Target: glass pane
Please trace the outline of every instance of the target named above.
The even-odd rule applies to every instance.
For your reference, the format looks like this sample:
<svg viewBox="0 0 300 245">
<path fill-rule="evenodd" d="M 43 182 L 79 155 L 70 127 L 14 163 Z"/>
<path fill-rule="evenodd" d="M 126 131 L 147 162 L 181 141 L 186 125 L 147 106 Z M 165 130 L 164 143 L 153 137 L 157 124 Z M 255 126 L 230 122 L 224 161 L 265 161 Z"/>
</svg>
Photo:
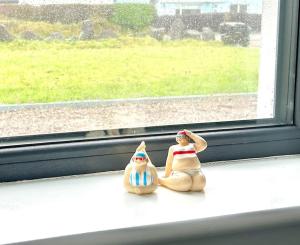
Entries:
<svg viewBox="0 0 300 245">
<path fill-rule="evenodd" d="M 277 46 L 278 12 L 279 0 L 227 0 L 221 1 L 177 0 L 6 0 L 0 0 L 0 137 L 46 134 L 55 133 L 158 126 L 258 119 L 274 117 L 274 99 Z"/>
</svg>

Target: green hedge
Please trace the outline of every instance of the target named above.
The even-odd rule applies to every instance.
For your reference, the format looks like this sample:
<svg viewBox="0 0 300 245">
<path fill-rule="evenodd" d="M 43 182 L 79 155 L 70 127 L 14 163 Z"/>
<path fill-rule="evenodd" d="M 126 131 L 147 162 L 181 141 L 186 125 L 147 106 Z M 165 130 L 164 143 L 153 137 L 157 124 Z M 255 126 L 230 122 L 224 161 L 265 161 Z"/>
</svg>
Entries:
<svg viewBox="0 0 300 245">
<path fill-rule="evenodd" d="M 119 25 L 124 29 L 130 29 L 135 31 L 140 30 L 150 25 L 154 20 L 156 13 L 154 6 L 146 4 L 122 4 L 96 5 L 74 4 L 62 4 L 60 5 L 44 5 L 40 6 L 24 5 L 0 5 L 0 15 L 2 15 L 11 18 L 32 21 L 42 21 L 52 23 L 59 22 L 65 24 L 77 23 L 87 19 L 103 18 L 109 20 L 113 23 Z"/>
<path fill-rule="evenodd" d="M 113 5 L 96 5 L 74 4 L 61 4 L 57 5 L 44 5 L 40 6 L 24 5 L 0 5 L 0 14 L 7 17 L 24 20 L 35 21 L 43 21 L 51 23 L 59 22 L 64 24 L 77 23 L 87 19 L 94 18 L 110 18 L 112 14 L 113 10 Z"/>
<path fill-rule="evenodd" d="M 143 30 L 144 28 L 149 26 L 154 20 L 156 16 L 156 11 L 153 5 L 145 4 L 115 4 L 114 6 L 114 10 L 112 14 L 111 21 L 116 24 L 120 26 L 124 29 L 130 29 L 136 31 Z"/>
</svg>

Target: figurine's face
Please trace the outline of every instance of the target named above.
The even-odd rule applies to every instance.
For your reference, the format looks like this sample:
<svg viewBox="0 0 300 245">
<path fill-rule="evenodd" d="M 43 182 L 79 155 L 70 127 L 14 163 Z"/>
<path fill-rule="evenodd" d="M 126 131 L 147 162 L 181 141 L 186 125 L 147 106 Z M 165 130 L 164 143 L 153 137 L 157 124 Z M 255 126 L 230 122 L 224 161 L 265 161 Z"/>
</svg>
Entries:
<svg viewBox="0 0 300 245">
<path fill-rule="evenodd" d="M 136 164 L 142 166 L 142 165 L 146 165 L 148 161 L 147 160 L 147 159 L 140 157 L 134 157 L 134 159 L 133 159 Z"/>
<path fill-rule="evenodd" d="M 176 142 L 181 145 L 187 145 L 189 142 L 188 138 L 185 136 L 177 136 L 176 138 Z"/>
</svg>

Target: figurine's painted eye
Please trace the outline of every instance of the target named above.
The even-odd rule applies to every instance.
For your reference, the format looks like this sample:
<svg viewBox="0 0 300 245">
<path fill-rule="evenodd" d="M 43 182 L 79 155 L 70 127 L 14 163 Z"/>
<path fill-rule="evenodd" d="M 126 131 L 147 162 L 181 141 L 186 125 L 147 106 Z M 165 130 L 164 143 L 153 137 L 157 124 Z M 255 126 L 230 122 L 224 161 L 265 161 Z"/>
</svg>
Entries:
<svg viewBox="0 0 300 245">
<path fill-rule="evenodd" d="M 141 160 L 141 161 L 146 159 L 141 157 L 136 157 L 135 160 Z"/>
</svg>

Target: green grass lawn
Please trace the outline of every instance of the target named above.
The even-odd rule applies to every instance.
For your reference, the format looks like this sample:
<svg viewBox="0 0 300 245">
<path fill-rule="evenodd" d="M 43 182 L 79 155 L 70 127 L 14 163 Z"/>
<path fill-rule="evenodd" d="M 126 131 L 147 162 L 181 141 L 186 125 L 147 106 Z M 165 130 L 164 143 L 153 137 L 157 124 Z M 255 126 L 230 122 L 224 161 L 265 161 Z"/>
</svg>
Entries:
<svg viewBox="0 0 300 245">
<path fill-rule="evenodd" d="M 217 42 L 204 42 L 190 40 L 159 42 L 151 38 L 124 38 L 115 40 L 103 41 L 52 42 L 38 41 L 14 41 L 10 43 L 0 43 L 0 103 L 21 103 L 67 101 L 77 100 L 149 97 L 168 96 L 199 95 L 221 93 L 233 93 L 256 92 L 258 83 L 259 49 L 252 48 L 229 47 Z"/>
</svg>

